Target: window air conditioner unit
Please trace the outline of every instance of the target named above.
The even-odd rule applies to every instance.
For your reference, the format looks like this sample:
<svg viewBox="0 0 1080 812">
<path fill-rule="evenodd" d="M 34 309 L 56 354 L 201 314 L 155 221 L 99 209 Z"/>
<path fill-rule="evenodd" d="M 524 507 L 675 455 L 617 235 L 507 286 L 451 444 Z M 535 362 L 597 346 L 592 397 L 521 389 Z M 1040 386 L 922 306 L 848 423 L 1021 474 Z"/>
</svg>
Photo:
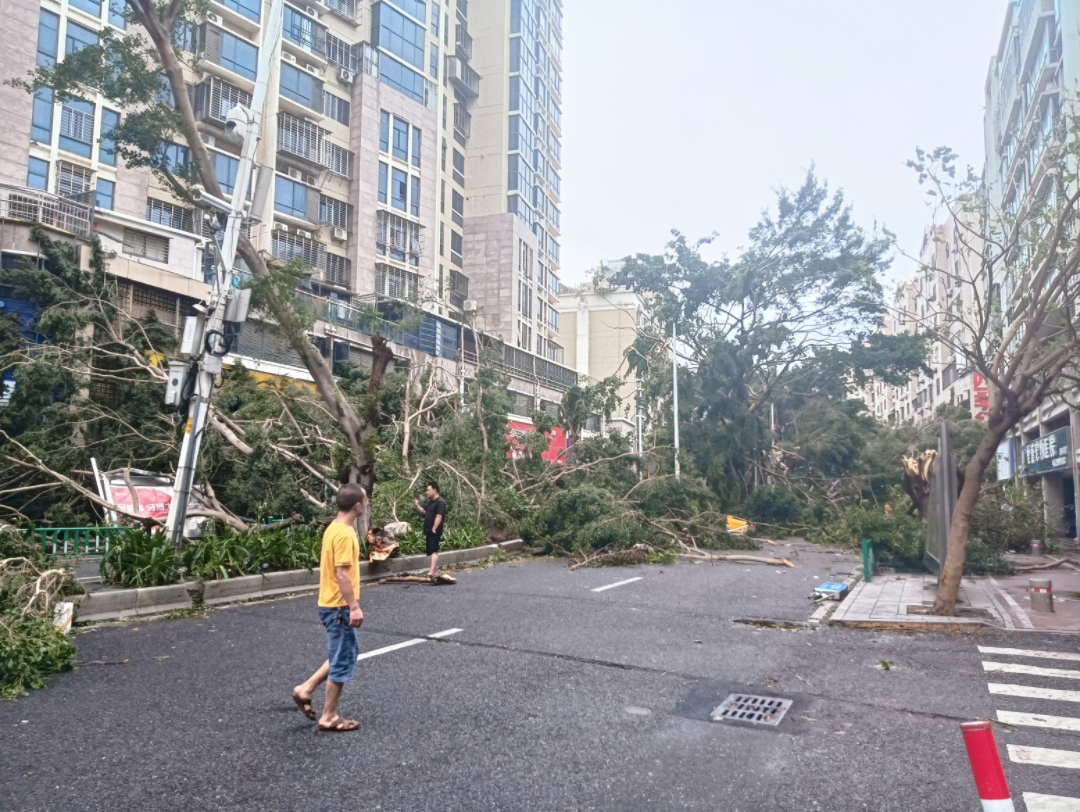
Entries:
<svg viewBox="0 0 1080 812">
<path fill-rule="evenodd" d="M 463 310 L 466 312 L 473 312 L 477 311 L 478 307 L 478 302 L 474 299 L 466 299 L 463 304 Z"/>
<path fill-rule="evenodd" d="M 315 186 L 317 182 L 316 176 L 311 175 L 303 175 L 303 182 L 307 185 L 311 186 Z"/>
<path fill-rule="evenodd" d="M 220 16 L 211 12 L 207 12 L 205 16 L 208 22 L 217 25 L 222 25 L 222 20 Z"/>
<path fill-rule="evenodd" d="M 296 232 L 297 236 L 309 240 L 313 239 L 313 235 L 310 231 L 300 230 L 298 229 Z"/>
<path fill-rule="evenodd" d="M 354 81 L 355 77 L 355 73 L 352 71 L 345 68 L 341 68 L 339 74 L 341 81 L 346 84 L 350 84 Z"/>
<path fill-rule="evenodd" d="M 290 167 L 287 170 L 287 174 L 290 179 L 298 180 L 302 180 L 302 173 L 297 169 Z"/>
<path fill-rule="evenodd" d="M 216 146 L 216 137 L 212 135 L 207 135 L 205 138 L 207 146 Z"/>
<path fill-rule="evenodd" d="M 322 77 L 322 70 L 318 67 L 314 65 L 307 64 L 305 67 L 307 71 L 314 75 L 318 77 Z"/>
<path fill-rule="evenodd" d="M 275 223 L 274 226 L 275 229 L 284 232 L 288 232 L 288 225 L 284 223 Z"/>
<path fill-rule="evenodd" d="M 306 9 L 306 14 L 314 19 L 318 19 L 319 15 L 318 11 L 314 8 L 309 5 Z"/>
<path fill-rule="evenodd" d="M 292 53 L 282 52 L 282 58 L 286 61 L 294 64 L 296 63 L 296 59 L 295 55 L 291 54 Z"/>
<path fill-rule="evenodd" d="M 333 230 L 333 238 L 338 241 L 347 241 L 348 235 L 347 229 L 339 227 L 335 227 Z"/>
</svg>

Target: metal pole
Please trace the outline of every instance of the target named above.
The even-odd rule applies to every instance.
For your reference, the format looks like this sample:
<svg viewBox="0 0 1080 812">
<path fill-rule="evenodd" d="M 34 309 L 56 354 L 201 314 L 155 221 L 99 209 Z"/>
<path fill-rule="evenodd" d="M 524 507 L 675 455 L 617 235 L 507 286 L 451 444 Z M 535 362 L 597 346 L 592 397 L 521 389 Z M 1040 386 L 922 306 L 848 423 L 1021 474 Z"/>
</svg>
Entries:
<svg viewBox="0 0 1080 812">
<path fill-rule="evenodd" d="M 636 381 L 636 451 L 638 458 L 638 465 L 639 481 L 643 480 L 645 464 L 643 458 L 643 396 L 640 376 Z"/>
<path fill-rule="evenodd" d="M 239 166 L 217 264 L 217 276 L 214 289 L 208 301 L 206 326 L 195 351 L 199 358 L 199 367 L 179 459 L 166 527 L 171 542 L 178 547 L 182 542 L 188 503 L 216 376 L 222 371 L 222 359 L 227 349 L 224 333 L 225 308 L 229 297 L 231 271 L 245 215 L 244 206 L 247 199 L 273 62 L 281 41 L 284 8 L 284 0 L 273 0 L 260 53 L 255 87 L 241 150 Z"/>
<path fill-rule="evenodd" d="M 673 370 L 673 413 L 674 435 L 674 465 L 675 477 L 678 481 L 681 477 L 679 453 L 680 449 L 679 432 L 678 382 L 677 375 L 677 322 L 673 322 L 672 332 L 673 336 L 672 354 Z"/>
</svg>

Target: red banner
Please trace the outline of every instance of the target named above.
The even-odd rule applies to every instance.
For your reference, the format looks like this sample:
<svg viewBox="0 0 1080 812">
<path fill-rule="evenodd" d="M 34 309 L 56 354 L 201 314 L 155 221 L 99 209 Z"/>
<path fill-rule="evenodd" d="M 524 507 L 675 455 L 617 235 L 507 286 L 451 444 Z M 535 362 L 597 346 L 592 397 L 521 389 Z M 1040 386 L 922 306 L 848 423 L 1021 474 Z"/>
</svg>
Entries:
<svg viewBox="0 0 1080 812">
<path fill-rule="evenodd" d="M 170 507 L 172 496 L 171 492 L 152 487 L 136 486 L 140 509 L 136 513 L 143 518 L 167 519 Z M 113 503 L 119 508 L 131 512 L 133 506 L 131 493 L 125 484 L 118 485 L 114 482 L 112 486 Z"/>
<path fill-rule="evenodd" d="M 507 453 L 507 458 L 522 459 L 525 455 L 525 447 L 521 440 L 525 435 L 535 433 L 536 430 L 534 424 L 517 421 L 510 421 L 507 438 L 510 448 Z M 542 454 L 542 459 L 549 462 L 557 462 L 565 465 L 565 453 L 567 446 L 566 432 L 563 428 L 556 426 L 546 434 L 550 441 L 548 450 Z"/>
<path fill-rule="evenodd" d="M 989 409 L 989 390 L 985 377 L 978 373 L 973 373 L 973 415 L 976 420 L 986 422 Z"/>
</svg>

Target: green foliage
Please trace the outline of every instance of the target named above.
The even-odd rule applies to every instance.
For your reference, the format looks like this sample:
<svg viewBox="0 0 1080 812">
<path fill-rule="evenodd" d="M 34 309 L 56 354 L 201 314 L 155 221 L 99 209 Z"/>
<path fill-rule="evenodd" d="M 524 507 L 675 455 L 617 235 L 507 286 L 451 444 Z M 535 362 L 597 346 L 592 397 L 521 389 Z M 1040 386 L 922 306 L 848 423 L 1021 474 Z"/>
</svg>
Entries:
<svg viewBox="0 0 1080 812">
<path fill-rule="evenodd" d="M 477 524 L 468 524 L 463 526 L 449 526 L 444 534 L 441 545 L 441 550 L 462 550 L 482 546 L 487 543 L 487 532 Z"/>
<path fill-rule="evenodd" d="M 599 414 L 609 419 L 621 401 L 618 395 L 618 391 L 623 382 L 619 376 L 611 376 L 594 384 L 573 386 L 565 393 L 560 409 L 560 420 L 572 441 L 578 439 L 588 420 L 594 415 Z"/>
<path fill-rule="evenodd" d="M 60 671 L 69 670 L 75 654 L 75 648 L 68 637 L 55 628 L 50 617 L 33 614 L 23 615 L 14 607 L 6 606 L 0 597 L 0 698 L 10 700 L 26 694 L 28 690 L 44 687 L 49 676 Z"/>
<path fill-rule="evenodd" d="M 917 519 L 900 512 L 875 505 L 848 505 L 825 523 L 811 539 L 816 542 L 859 547 L 862 539 L 869 538 L 874 541 L 880 564 L 900 570 L 921 570 L 926 534 L 925 525 Z"/>
<path fill-rule="evenodd" d="M 100 572 L 103 582 L 131 588 L 141 588 L 165 585 L 177 582 L 180 577 L 180 563 L 175 549 L 163 531 L 130 528 L 112 543 L 102 558 Z"/>
<path fill-rule="evenodd" d="M 742 508 L 743 518 L 776 526 L 788 526 L 796 524 L 801 520 L 802 505 L 795 493 L 788 488 L 772 485 L 756 487 Z"/>
</svg>

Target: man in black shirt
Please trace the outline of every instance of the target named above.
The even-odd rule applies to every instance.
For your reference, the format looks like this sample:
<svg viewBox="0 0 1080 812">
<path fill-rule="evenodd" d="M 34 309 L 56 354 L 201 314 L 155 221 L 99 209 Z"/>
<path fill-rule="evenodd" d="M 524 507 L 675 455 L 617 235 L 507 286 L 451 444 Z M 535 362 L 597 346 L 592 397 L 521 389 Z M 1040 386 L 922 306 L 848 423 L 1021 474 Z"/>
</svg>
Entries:
<svg viewBox="0 0 1080 812">
<path fill-rule="evenodd" d="M 429 501 L 426 506 L 422 507 L 417 499 L 414 499 L 414 506 L 425 517 L 424 524 L 424 532 L 426 540 L 426 554 L 431 557 L 431 564 L 429 576 L 433 581 L 437 576 L 438 554 L 445 525 L 446 505 L 439 492 L 438 485 L 434 482 L 429 482 L 425 491 Z"/>
</svg>

